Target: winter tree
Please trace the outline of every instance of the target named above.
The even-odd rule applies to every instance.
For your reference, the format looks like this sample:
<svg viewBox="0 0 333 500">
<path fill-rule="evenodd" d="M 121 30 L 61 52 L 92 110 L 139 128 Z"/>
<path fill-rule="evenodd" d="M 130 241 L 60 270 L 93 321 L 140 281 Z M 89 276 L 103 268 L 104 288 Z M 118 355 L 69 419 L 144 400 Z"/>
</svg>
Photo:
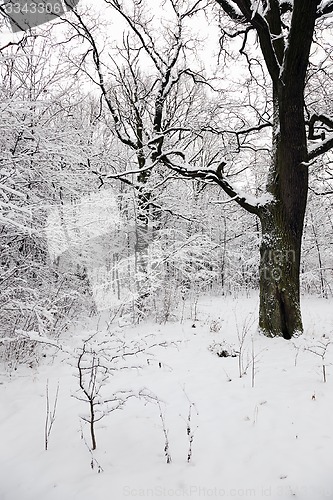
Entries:
<svg viewBox="0 0 333 500">
<path fill-rule="evenodd" d="M 216 0 L 220 10 L 219 14 L 223 35 L 235 39 L 241 36 L 242 44 L 240 51 L 247 59 L 250 81 L 257 84 L 257 90 L 266 100 L 268 83 L 271 90 L 271 103 L 270 117 L 260 116 L 257 125 L 245 130 L 237 130 L 238 134 L 259 132 L 268 125 L 271 129 L 271 151 L 267 171 L 266 192 L 260 197 L 254 198 L 243 193 L 232 184 L 225 173 L 227 162 L 222 159 L 217 169 L 193 169 L 186 161 L 182 164 L 173 156 L 161 154 L 161 161 L 170 168 L 186 176 L 210 180 L 216 183 L 245 210 L 256 215 L 260 219 L 262 235 L 260 253 L 260 298 L 259 327 L 268 336 L 282 336 L 289 339 L 303 330 L 300 306 L 300 287 L 299 280 L 302 236 L 309 184 L 309 169 L 314 161 L 333 147 L 333 122 L 328 113 L 327 104 L 323 98 L 322 107 L 317 92 L 315 100 L 310 87 L 312 72 L 325 71 L 328 46 L 320 43 L 330 31 L 330 16 L 333 11 L 333 2 L 316 0 L 296 0 L 292 1 L 278 0 Z M 252 68 L 253 61 L 259 62 L 264 77 L 257 80 Z"/>
</svg>

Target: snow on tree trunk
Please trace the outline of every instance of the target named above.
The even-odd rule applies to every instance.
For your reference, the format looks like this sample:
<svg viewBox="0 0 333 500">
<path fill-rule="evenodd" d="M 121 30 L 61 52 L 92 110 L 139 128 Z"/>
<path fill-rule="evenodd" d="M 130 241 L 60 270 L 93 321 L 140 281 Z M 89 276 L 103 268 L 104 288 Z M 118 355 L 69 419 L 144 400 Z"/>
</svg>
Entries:
<svg viewBox="0 0 333 500">
<path fill-rule="evenodd" d="M 289 224 L 280 221 L 278 211 L 269 209 L 261 215 L 262 237 L 260 252 L 260 294 L 259 327 L 266 336 L 283 336 L 286 340 L 303 331 L 300 304 L 300 287 L 299 280 L 300 258 L 300 241 L 295 239 L 289 228 Z"/>
</svg>

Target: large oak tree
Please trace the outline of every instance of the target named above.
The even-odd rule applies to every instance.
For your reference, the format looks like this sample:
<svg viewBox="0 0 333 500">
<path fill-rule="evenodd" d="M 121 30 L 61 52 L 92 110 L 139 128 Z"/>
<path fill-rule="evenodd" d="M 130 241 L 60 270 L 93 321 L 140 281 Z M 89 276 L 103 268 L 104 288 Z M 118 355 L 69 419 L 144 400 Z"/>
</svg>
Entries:
<svg viewBox="0 0 333 500">
<path fill-rule="evenodd" d="M 258 46 L 266 72 L 270 80 L 272 100 L 272 130 L 271 159 L 267 169 L 266 194 L 256 199 L 245 195 L 233 186 L 224 173 L 226 164 L 222 162 L 216 170 L 195 170 L 167 155 L 162 158 L 166 165 L 184 175 L 214 181 L 243 208 L 259 217 L 262 231 L 260 254 L 260 299 L 259 326 L 267 336 L 282 336 L 287 339 L 303 331 L 300 303 L 300 263 L 303 228 L 309 183 L 309 167 L 316 158 L 333 148 L 332 121 L 325 113 L 326 109 L 323 102 L 323 112 L 318 109 L 318 101 L 314 113 L 306 107 L 305 92 L 308 77 L 312 43 L 317 31 L 329 28 L 329 17 L 333 11 L 333 2 L 316 0 L 215 0 L 221 10 L 222 23 L 234 23 L 232 38 L 243 37 L 243 52 L 246 45 L 248 34 L 253 30 L 256 34 Z"/>
</svg>

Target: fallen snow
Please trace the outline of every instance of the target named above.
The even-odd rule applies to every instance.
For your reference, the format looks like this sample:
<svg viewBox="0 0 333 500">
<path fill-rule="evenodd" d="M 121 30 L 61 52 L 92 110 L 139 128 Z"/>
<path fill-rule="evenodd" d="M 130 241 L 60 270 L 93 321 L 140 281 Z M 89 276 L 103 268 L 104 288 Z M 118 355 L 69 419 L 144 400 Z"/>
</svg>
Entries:
<svg viewBox="0 0 333 500">
<path fill-rule="evenodd" d="M 120 329 L 130 341 L 148 336 L 154 343 L 171 342 L 168 348 L 156 347 L 144 368 L 117 372 L 109 381 L 108 390 L 146 388 L 158 396 L 167 431 L 172 462 L 167 465 L 164 453 L 165 441 L 157 404 L 132 398 L 123 409 L 112 412 L 96 425 L 97 449 L 93 454 L 89 451 L 88 425 L 80 417 L 88 411 L 84 403 L 73 397 L 78 391 L 78 381 L 75 375 L 75 361 L 63 352 L 49 352 L 37 368 L 22 367 L 10 373 L 1 364 L 0 379 L 0 421 L 1 439 L 0 500 L 97 500 L 133 498 L 254 498 L 316 500 L 333 499 L 333 430 L 332 421 L 333 399 L 333 347 L 329 345 L 326 354 L 327 383 L 323 382 L 321 357 L 306 349 L 320 349 L 320 345 L 333 339 L 333 314 L 330 302 L 323 299 L 305 298 L 303 304 L 306 333 L 293 341 L 266 338 L 255 332 L 257 298 L 204 298 L 199 303 L 196 323 L 192 319 L 159 325 L 148 323 Z M 239 349 L 239 338 L 246 323 L 249 327 L 243 348 L 243 366 L 248 365 L 247 373 L 239 378 L 238 357 L 219 357 L 208 348 L 219 343 Z M 59 382 L 59 398 L 48 451 L 44 451 L 44 435 L 47 379 L 51 403 Z M 73 357 L 80 343 L 96 326 L 93 319 L 80 324 L 61 342 L 72 345 Z M 191 426 L 193 437 L 191 461 L 187 462 L 188 447 L 187 422 L 190 403 L 192 403 Z M 255 384 L 252 388 L 252 345 L 255 358 Z"/>
</svg>

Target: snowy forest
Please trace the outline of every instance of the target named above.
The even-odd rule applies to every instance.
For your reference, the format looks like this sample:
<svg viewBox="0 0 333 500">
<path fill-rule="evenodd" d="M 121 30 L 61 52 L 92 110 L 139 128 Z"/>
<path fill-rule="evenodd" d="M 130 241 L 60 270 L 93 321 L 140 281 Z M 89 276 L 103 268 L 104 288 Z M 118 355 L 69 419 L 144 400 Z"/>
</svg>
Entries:
<svg viewBox="0 0 333 500">
<path fill-rule="evenodd" d="M 0 260 L 0 428 L 2 439 L 0 455 L 0 500 L 67 500 L 191 497 L 333 500 L 331 413 L 333 409 L 333 0 L 9 0 L 0 4 Z"/>
</svg>

